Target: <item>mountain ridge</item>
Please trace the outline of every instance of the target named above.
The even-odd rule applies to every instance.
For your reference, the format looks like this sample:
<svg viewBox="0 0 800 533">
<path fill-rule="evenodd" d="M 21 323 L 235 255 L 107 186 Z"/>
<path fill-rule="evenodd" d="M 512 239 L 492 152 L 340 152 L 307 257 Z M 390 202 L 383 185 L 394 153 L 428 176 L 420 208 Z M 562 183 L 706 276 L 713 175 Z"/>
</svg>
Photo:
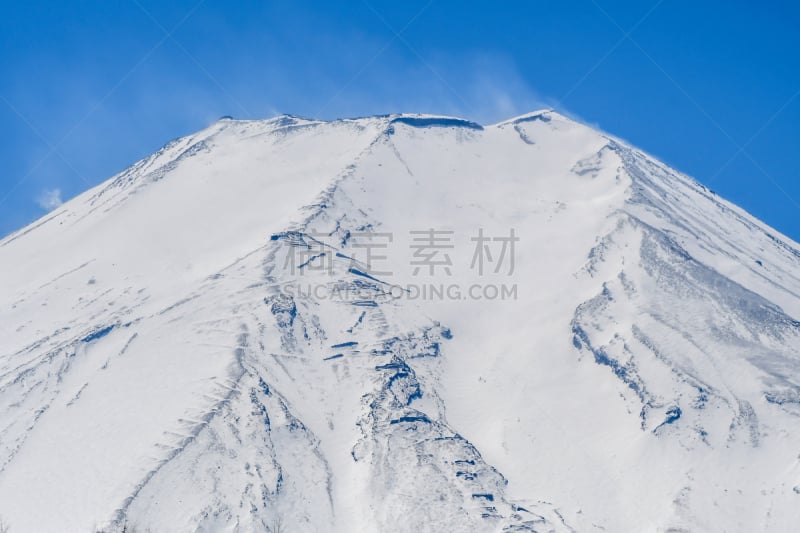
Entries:
<svg viewBox="0 0 800 533">
<path fill-rule="evenodd" d="M 14 509 L 0 508 L 15 531 L 149 528 L 155 531 L 266 531 L 277 518 L 298 531 L 443 530 L 483 531 L 745 529 L 788 531 L 797 513 L 800 374 L 798 246 L 699 184 L 636 149 L 548 110 L 478 128 L 452 117 L 395 115 L 325 122 L 283 116 L 264 121 L 223 121 L 176 141 L 0 243 L 4 270 L 0 367 L 0 501 L 14 501 Z M 410 232 L 430 229 L 452 231 L 452 274 L 416 275 L 409 268 Z M 477 227 L 497 239 L 519 236 L 515 274 L 468 272 Z M 361 259 L 358 237 L 368 230 L 392 234 L 389 274 Z M 444 281 L 462 292 L 457 297 L 409 299 L 409 290 Z M 514 300 L 464 299 L 475 286 L 516 288 Z M 287 290 L 322 286 L 321 295 Z M 47 503 L 50 513 L 34 513 L 36 502 Z M 354 301 L 337 297 L 343 289 L 359 296 Z"/>
</svg>

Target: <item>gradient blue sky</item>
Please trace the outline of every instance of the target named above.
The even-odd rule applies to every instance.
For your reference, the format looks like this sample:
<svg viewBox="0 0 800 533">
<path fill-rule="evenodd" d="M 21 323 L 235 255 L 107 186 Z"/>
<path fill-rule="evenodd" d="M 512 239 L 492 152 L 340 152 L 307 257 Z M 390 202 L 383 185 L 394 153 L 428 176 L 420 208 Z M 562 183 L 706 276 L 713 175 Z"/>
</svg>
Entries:
<svg viewBox="0 0 800 533">
<path fill-rule="evenodd" d="M 100 0 L 76 2 L 3 0 L 0 21 L 0 236 L 43 216 L 47 209 L 106 179 L 176 137 L 201 129 L 225 114 L 250 119 L 286 113 L 328 118 L 406 111 L 453 114 L 488 123 L 543 107 L 551 107 L 627 140 L 690 175 L 800 242 L 800 182 L 797 162 L 800 127 L 800 9 L 795 2 L 694 1 L 516 0 L 473 2 L 438 0 L 321 2 Z"/>
</svg>

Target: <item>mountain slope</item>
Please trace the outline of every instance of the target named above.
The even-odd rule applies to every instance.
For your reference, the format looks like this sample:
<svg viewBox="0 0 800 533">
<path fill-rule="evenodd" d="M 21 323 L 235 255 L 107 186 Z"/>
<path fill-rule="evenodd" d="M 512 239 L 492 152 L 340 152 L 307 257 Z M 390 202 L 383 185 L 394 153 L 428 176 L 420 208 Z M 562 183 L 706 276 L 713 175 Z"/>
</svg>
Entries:
<svg viewBox="0 0 800 533">
<path fill-rule="evenodd" d="M 280 521 L 291 531 L 761 531 L 790 531 L 800 518 L 800 252 L 795 244 L 694 182 L 624 143 L 551 112 L 537 112 L 488 127 L 449 117 L 403 115 L 324 122 L 286 116 L 264 121 L 224 120 L 197 134 L 179 140 L 0 243 L 0 511 L 15 532 L 119 530 L 127 526 L 150 531 L 266 531 Z"/>
</svg>

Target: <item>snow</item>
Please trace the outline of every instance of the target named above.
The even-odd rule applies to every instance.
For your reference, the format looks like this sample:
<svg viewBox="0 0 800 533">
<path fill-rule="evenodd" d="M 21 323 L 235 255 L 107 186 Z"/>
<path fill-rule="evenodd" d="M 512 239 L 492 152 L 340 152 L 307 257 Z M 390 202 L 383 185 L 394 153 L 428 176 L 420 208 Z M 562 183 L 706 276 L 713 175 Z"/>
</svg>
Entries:
<svg viewBox="0 0 800 533">
<path fill-rule="evenodd" d="M 628 531 L 632 530 L 789 531 L 800 519 L 800 425 L 800 251 L 798 245 L 701 186 L 623 142 L 545 109 L 486 127 L 450 116 L 398 115 L 327 122 L 284 116 L 262 121 L 221 120 L 207 129 L 177 141 L 0 242 L 0 465 L 0 514 L 14 532 L 117 531 L 126 525 L 149 531 L 267 531 L 279 518 L 290 531 Z M 412 273 L 414 231 L 452 231 L 451 273 Z M 517 236 L 514 273 L 470 269 L 478 228 L 491 237 Z M 393 236 L 369 266 L 358 234 L 367 228 Z M 454 298 L 416 298 L 395 289 L 430 284 L 455 287 Z M 517 298 L 468 298 L 470 286 L 515 286 Z M 289 254 L 304 252 L 304 268 L 289 271 Z M 359 291 L 357 301 L 340 297 L 342 288 Z"/>
</svg>

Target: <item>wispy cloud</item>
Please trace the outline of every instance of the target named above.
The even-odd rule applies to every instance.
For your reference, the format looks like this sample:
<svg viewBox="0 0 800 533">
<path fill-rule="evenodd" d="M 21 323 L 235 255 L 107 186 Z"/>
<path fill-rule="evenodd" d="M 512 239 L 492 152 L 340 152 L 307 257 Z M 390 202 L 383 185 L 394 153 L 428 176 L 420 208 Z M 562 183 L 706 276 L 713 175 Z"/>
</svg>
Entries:
<svg viewBox="0 0 800 533">
<path fill-rule="evenodd" d="M 60 189 L 56 188 L 57 189 L 46 189 L 39 194 L 36 199 L 36 202 L 43 210 L 50 211 L 59 207 L 63 204 L 63 202 Z"/>
</svg>

